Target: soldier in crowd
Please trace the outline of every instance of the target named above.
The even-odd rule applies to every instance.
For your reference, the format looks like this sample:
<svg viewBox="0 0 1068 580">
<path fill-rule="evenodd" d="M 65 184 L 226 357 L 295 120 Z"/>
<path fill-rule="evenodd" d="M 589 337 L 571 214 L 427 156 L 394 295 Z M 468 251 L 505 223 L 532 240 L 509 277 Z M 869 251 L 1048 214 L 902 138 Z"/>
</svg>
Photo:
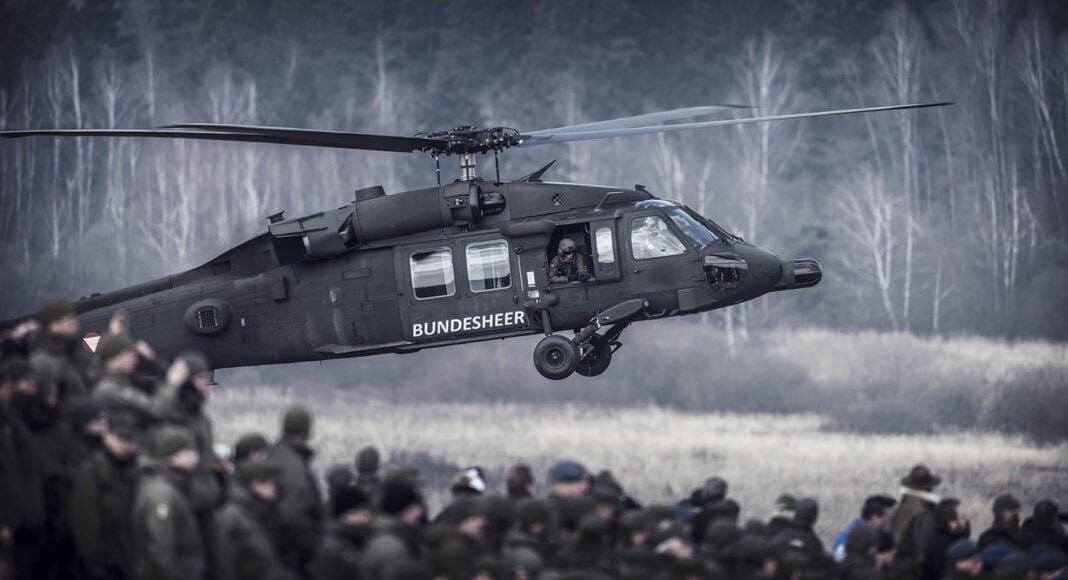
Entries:
<svg viewBox="0 0 1068 580">
<path fill-rule="evenodd" d="M 514 501 L 522 500 L 534 497 L 535 485 L 535 480 L 532 469 L 526 464 L 521 463 L 511 466 L 506 475 L 506 489 L 507 497 Z"/>
<path fill-rule="evenodd" d="M 189 493 L 190 503 L 197 519 L 208 562 L 209 575 L 218 567 L 214 561 L 216 543 L 213 537 L 215 531 L 214 510 L 221 505 L 223 498 L 222 488 L 223 474 L 214 453 L 214 438 L 212 421 L 204 409 L 210 396 L 213 382 L 210 365 L 205 357 L 197 352 L 187 351 L 178 355 L 168 371 L 166 382 L 157 394 L 155 403 L 161 424 L 178 426 L 187 430 L 194 438 L 199 460 L 189 480 Z"/>
<path fill-rule="evenodd" d="M 233 463 L 235 467 L 246 461 L 258 461 L 267 459 L 270 449 L 270 445 L 265 437 L 257 432 L 240 437 L 234 445 L 233 450 Z"/>
<path fill-rule="evenodd" d="M 349 485 L 337 489 L 332 506 L 332 519 L 327 525 L 312 566 L 312 575 L 317 580 L 348 580 L 361 578 L 362 553 L 372 533 L 370 499 L 359 486 Z"/>
<path fill-rule="evenodd" d="M 352 470 L 348 465 L 339 464 L 333 466 L 326 472 L 325 481 L 327 488 L 326 499 L 324 505 L 324 513 L 329 514 L 333 512 L 337 496 L 344 489 L 355 485 L 356 477 Z"/>
<path fill-rule="evenodd" d="M 785 545 L 791 550 L 803 555 L 806 562 L 804 569 L 805 575 L 820 574 L 828 568 L 830 563 L 822 542 L 813 529 L 819 517 L 819 504 L 815 498 L 805 497 L 797 500 L 794 516 L 789 525 L 774 537 L 775 541 Z"/>
<path fill-rule="evenodd" d="M 992 506 L 992 512 L 994 517 L 991 527 L 980 534 L 977 543 L 981 550 L 992 544 L 1002 543 L 1017 547 L 1016 536 L 1020 527 L 1020 514 L 1022 505 L 1012 494 L 1003 494 L 996 497 Z"/>
<path fill-rule="evenodd" d="M 108 334 L 100 340 L 96 352 L 102 365 L 103 376 L 93 391 L 93 398 L 101 404 L 105 410 L 122 410 L 134 413 L 143 434 L 160 421 L 161 409 L 161 401 L 156 396 L 155 388 L 147 388 L 145 381 L 134 381 L 134 374 L 139 362 L 139 353 L 137 344 L 126 334 Z"/>
<path fill-rule="evenodd" d="M 199 525 L 189 499 L 190 479 L 200 460 L 194 437 L 185 428 L 165 425 L 153 434 L 153 461 L 146 465 L 133 506 L 134 576 L 135 580 L 201 580 L 206 572 L 207 563 Z"/>
<path fill-rule="evenodd" d="M 378 450 L 374 446 L 369 446 L 361 449 L 356 455 L 354 462 L 356 470 L 356 484 L 370 500 L 373 503 L 377 503 L 382 482 L 378 473 L 380 465 L 380 455 Z"/>
<path fill-rule="evenodd" d="M 865 499 L 860 515 L 843 529 L 836 538 L 832 548 L 832 556 L 837 563 L 843 561 L 845 556 L 845 543 L 848 533 L 856 526 L 862 523 L 867 523 L 876 529 L 881 529 L 890 511 L 897 503 L 895 499 L 884 495 L 875 495 Z"/>
<path fill-rule="evenodd" d="M 893 534 L 897 550 L 895 561 L 895 576 L 904 580 L 918 579 L 922 570 L 922 561 L 926 548 L 935 532 L 935 523 L 934 510 L 941 499 L 932 492 L 941 482 L 941 478 L 932 473 L 925 465 L 920 464 L 913 467 L 905 478 L 900 481 L 903 488 L 902 496 L 898 506 L 887 520 L 884 526 Z"/>
<path fill-rule="evenodd" d="M 856 525 L 849 531 L 844 547 L 844 556 L 841 567 L 841 580 L 879 580 L 884 577 L 877 571 L 876 556 L 878 549 L 879 531 L 877 527 L 866 521 L 862 521 Z"/>
<path fill-rule="evenodd" d="M 71 304 L 63 300 L 50 300 L 42 305 L 37 314 L 39 332 L 34 342 L 30 361 L 39 383 L 54 385 L 61 405 L 65 406 L 70 400 L 87 394 L 92 383 L 90 371 L 91 358 L 81 346 L 78 334 L 80 324 Z"/>
<path fill-rule="evenodd" d="M 978 577 L 982 571 L 983 565 L 978 546 L 972 541 L 967 539 L 962 539 L 951 544 L 947 550 L 945 558 L 946 567 L 941 578 L 949 580 L 965 580 Z"/>
<path fill-rule="evenodd" d="M 553 465 L 548 472 L 547 479 L 550 488 L 547 500 L 551 515 L 550 532 L 554 542 L 561 542 L 576 532 L 581 517 L 595 509 L 595 505 L 589 494 L 589 474 L 584 465 L 573 460 L 564 460 Z"/>
<path fill-rule="evenodd" d="M 95 580 L 120 580 L 132 577 L 133 569 L 132 553 L 133 541 L 131 525 L 134 501 L 138 490 L 140 472 L 137 463 L 138 446 L 136 420 L 128 414 L 116 412 L 107 417 L 102 447 L 82 463 L 74 480 L 74 489 L 72 494 L 70 524 L 78 551 L 91 577 Z"/>
<path fill-rule="evenodd" d="M 1038 546 L 1045 546 L 1054 548 L 1068 554 L 1068 535 L 1058 522 L 1059 510 L 1058 504 L 1053 499 L 1042 499 L 1033 506 L 1033 515 L 1024 520 L 1016 537 L 1017 543 L 1021 549 L 1030 550 Z"/>
<path fill-rule="evenodd" d="M 971 533 L 969 519 L 960 507 L 960 501 L 955 498 L 943 498 L 935 508 L 935 531 L 925 548 L 921 570 L 921 580 L 938 580 L 944 572 L 947 551 L 949 546 L 960 540 L 969 538 Z"/>
<path fill-rule="evenodd" d="M 377 516 L 373 522 L 373 534 L 364 552 L 363 571 L 365 578 L 381 578 L 394 572 L 402 562 L 419 558 L 422 553 L 421 543 L 422 529 L 426 519 L 426 509 L 418 485 L 406 474 L 396 474 L 385 479 L 382 485 Z"/>
<path fill-rule="evenodd" d="M 279 469 L 269 461 L 245 461 L 236 467 L 235 472 L 238 485 L 231 487 L 228 500 L 215 519 L 215 531 L 213 535 L 216 546 L 216 578 L 231 580 L 292 580 L 296 578 L 295 573 L 285 567 L 279 556 L 279 547 L 288 540 L 282 534 L 277 503 L 280 495 L 277 481 Z"/>
<path fill-rule="evenodd" d="M 284 492 L 279 503 L 283 530 L 290 542 L 295 560 L 287 563 L 302 575 L 306 575 L 306 568 L 313 558 L 320 538 L 324 515 L 323 501 L 318 485 L 318 481 L 310 466 L 315 451 L 308 444 L 312 435 L 313 417 L 304 406 L 294 405 L 287 409 L 283 416 L 281 437 L 271 449 L 269 459 L 277 465 L 280 471 L 278 479 Z"/>
<path fill-rule="evenodd" d="M 789 493 L 780 495 L 776 500 L 775 505 L 775 511 L 769 520 L 767 525 L 769 534 L 773 535 L 786 528 L 793 519 L 797 501 L 795 496 Z"/>
</svg>

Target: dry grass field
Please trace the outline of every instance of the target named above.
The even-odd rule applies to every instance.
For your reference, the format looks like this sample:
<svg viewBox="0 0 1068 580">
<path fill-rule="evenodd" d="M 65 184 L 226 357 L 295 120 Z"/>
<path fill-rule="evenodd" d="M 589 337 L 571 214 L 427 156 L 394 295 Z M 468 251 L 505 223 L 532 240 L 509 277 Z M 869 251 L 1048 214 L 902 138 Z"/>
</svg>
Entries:
<svg viewBox="0 0 1068 580">
<path fill-rule="evenodd" d="M 767 517 L 779 493 L 816 496 L 823 504 L 819 531 L 828 541 L 842 525 L 853 518 L 864 496 L 874 493 L 898 494 L 898 482 L 913 463 L 924 462 L 944 478 L 940 492 L 962 498 L 977 530 L 989 524 L 989 505 L 996 494 L 1011 490 L 1027 504 L 1049 495 L 1068 505 L 1068 444 L 1036 447 L 1018 438 L 992 434 L 863 435 L 827 429 L 827 420 L 817 415 L 697 414 L 651 406 L 608 408 L 587 404 L 400 402 L 380 394 L 326 387 L 243 387 L 224 384 L 214 395 L 210 406 L 219 442 L 231 443 L 243 433 L 260 432 L 272 437 L 278 433 L 281 412 L 290 403 L 301 402 L 313 409 L 317 420 L 313 443 L 319 452 L 314 464 L 322 471 L 334 464 L 349 463 L 360 446 L 377 445 L 388 464 L 417 466 L 427 481 L 432 507 L 440 507 L 449 480 L 459 467 L 478 464 L 486 468 L 492 488 L 503 492 L 503 472 L 514 462 L 528 462 L 541 475 L 554 460 L 567 457 L 582 461 L 592 470 L 611 469 L 630 493 L 645 503 L 678 501 L 710 475 L 723 475 L 731 484 L 730 495 L 742 504 L 742 517 Z"/>
</svg>

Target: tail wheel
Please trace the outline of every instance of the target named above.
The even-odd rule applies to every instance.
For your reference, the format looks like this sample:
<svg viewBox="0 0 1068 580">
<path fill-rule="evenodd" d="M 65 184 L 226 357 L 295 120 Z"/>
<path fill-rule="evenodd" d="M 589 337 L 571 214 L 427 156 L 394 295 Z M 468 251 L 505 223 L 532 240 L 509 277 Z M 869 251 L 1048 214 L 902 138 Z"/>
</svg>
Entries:
<svg viewBox="0 0 1068 580">
<path fill-rule="evenodd" d="M 599 337 L 592 341 L 592 350 L 583 358 L 578 362 L 575 371 L 583 376 L 590 377 L 598 376 L 607 370 L 611 362 L 613 352 L 611 341 L 607 340 L 603 337 Z"/>
<path fill-rule="evenodd" d="M 552 380 L 560 380 L 568 377 L 575 371 L 579 356 L 578 349 L 572 341 L 562 336 L 552 335 L 542 339 L 535 348 L 533 357 L 535 366 L 539 372 L 545 377 Z"/>
</svg>

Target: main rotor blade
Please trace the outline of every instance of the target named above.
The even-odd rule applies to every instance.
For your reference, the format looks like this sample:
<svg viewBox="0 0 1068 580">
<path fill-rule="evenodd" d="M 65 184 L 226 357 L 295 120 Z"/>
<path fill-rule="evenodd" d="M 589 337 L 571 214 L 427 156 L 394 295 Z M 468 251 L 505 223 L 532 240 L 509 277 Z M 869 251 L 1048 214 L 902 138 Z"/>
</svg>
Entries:
<svg viewBox="0 0 1068 580">
<path fill-rule="evenodd" d="M 899 105 L 793 114 L 687 123 L 671 125 L 651 126 L 606 130 L 557 133 L 558 134 L 530 134 L 520 135 L 520 147 L 557 143 L 666 132 L 675 132 L 710 127 L 736 125 L 783 120 L 819 117 L 860 113 L 943 106 L 953 104 L 948 102 L 930 103 Z"/>
<path fill-rule="evenodd" d="M 445 145 L 445 141 L 425 138 L 319 131 L 310 131 L 261 127 L 251 127 L 241 130 L 223 130 L 131 129 L 80 129 L 1 131 L 0 138 L 17 138 L 37 136 L 112 137 L 168 138 L 260 143 L 398 152 L 415 152 Z"/>
<path fill-rule="evenodd" d="M 637 127 L 675 120 L 708 115 L 728 110 L 747 109 L 752 107 L 737 105 L 713 105 L 684 108 L 587 123 L 536 131 L 526 134 L 531 136 L 552 135 L 567 133 Z"/>
</svg>

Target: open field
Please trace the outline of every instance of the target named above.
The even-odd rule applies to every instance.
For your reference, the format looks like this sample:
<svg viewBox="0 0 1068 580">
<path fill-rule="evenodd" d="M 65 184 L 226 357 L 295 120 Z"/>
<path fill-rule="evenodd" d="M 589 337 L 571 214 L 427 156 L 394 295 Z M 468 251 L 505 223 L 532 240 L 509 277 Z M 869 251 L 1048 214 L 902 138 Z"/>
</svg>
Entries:
<svg viewBox="0 0 1068 580">
<path fill-rule="evenodd" d="M 321 471 L 336 463 L 348 463 L 361 446 L 376 445 L 390 464 L 419 467 L 431 492 L 431 507 L 439 507 L 450 479 L 460 467 L 477 464 L 486 468 L 491 488 L 503 492 L 503 470 L 519 461 L 530 463 L 540 478 L 554 460 L 567 457 L 582 461 L 593 471 L 610 468 L 630 493 L 645 503 L 679 500 L 711 474 L 725 476 L 731 484 L 730 495 L 742 504 L 743 517 L 768 517 L 774 499 L 782 492 L 816 496 L 823 504 L 819 530 L 827 541 L 854 515 L 866 494 L 898 492 L 898 481 L 914 463 L 924 462 L 945 479 L 939 491 L 962 499 L 977 531 L 989 524 L 989 505 L 996 494 L 1011 490 L 1028 505 L 1043 497 L 1054 497 L 1068 505 L 1068 444 L 1035 448 L 1020 438 L 991 434 L 864 435 L 826 430 L 827 420 L 815 414 L 800 415 L 689 413 L 650 405 L 614 408 L 584 404 L 402 402 L 377 395 L 325 387 L 240 387 L 227 383 L 215 393 L 209 409 L 215 421 L 217 441 L 231 443 L 242 434 L 256 431 L 275 437 L 284 407 L 298 401 L 312 409 L 317 419 L 313 443 L 319 451 L 315 464 Z"/>
<path fill-rule="evenodd" d="M 756 330 L 730 354 L 725 334 L 714 316 L 704 323 L 700 317 L 637 324 L 623 335 L 624 345 L 605 374 L 592 379 L 576 376 L 557 382 L 544 380 L 532 367 L 530 355 L 539 336 L 464 345 L 409 354 L 226 371 L 218 375 L 222 385 L 266 384 L 313 389 L 322 385 L 335 385 L 394 401 L 562 404 L 571 403 L 595 407 L 664 407 L 696 412 L 816 414 L 830 418 L 827 428 L 865 433 L 904 434 L 991 431 L 1025 435 L 1038 442 L 1068 441 L 1068 344 L 969 337 L 924 337 L 906 333 L 857 332 L 787 328 Z"/>
</svg>

